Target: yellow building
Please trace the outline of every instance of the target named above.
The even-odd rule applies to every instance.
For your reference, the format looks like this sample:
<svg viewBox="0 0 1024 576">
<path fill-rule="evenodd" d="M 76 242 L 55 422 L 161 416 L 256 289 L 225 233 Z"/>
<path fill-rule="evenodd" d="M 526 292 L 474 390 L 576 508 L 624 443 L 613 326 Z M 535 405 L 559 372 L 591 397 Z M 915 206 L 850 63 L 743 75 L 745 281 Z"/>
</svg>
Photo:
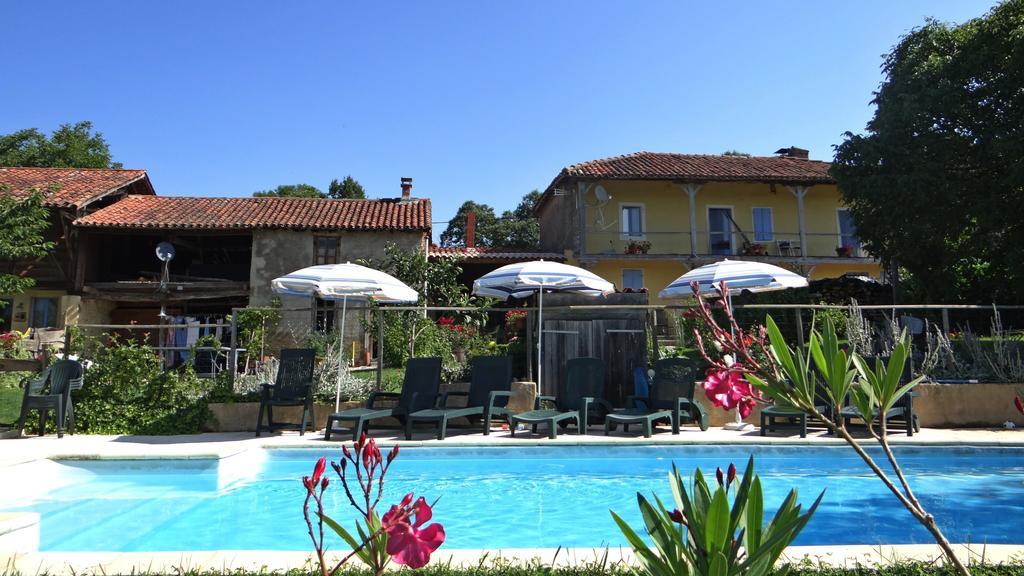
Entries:
<svg viewBox="0 0 1024 576">
<path fill-rule="evenodd" d="M 806 149 L 784 148 L 772 157 L 717 155 L 692 155 L 644 152 L 576 164 L 563 169 L 543 194 L 537 206 L 542 250 L 564 253 L 568 262 L 583 266 L 616 284 L 618 288 L 648 288 L 652 303 L 658 303 L 657 292 L 691 268 L 726 258 L 763 261 L 789 268 L 813 280 L 850 274 L 881 277 L 880 263 L 862 250 L 848 210 L 843 206 L 827 162 L 809 160 Z"/>
</svg>

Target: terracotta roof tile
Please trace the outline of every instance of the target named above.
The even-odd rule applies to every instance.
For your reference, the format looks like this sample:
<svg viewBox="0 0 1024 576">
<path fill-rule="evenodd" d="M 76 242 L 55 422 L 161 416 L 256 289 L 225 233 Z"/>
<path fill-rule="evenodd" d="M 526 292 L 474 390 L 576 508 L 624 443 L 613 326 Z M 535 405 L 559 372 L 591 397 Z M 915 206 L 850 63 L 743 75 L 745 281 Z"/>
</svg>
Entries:
<svg viewBox="0 0 1024 576">
<path fill-rule="evenodd" d="M 675 180 L 693 182 L 758 182 L 788 184 L 834 184 L 834 179 L 828 174 L 831 164 L 827 162 L 782 156 L 762 157 L 751 156 L 703 155 L 648 152 L 636 153 L 574 164 L 563 169 L 547 188 L 538 204 L 538 208 L 547 200 L 562 181 L 568 178 L 637 180 Z"/>
<path fill-rule="evenodd" d="M 543 260 L 564 261 L 564 254 L 552 252 L 532 252 L 512 248 L 494 247 L 444 247 L 432 245 L 429 251 L 429 257 L 434 258 L 459 259 L 477 259 L 523 261 L 545 259 Z"/>
<path fill-rule="evenodd" d="M 272 229 L 429 231 L 431 224 L 431 205 L 428 199 L 408 199 L 338 200 L 299 198 L 254 198 L 129 196 L 123 200 L 76 220 L 75 225 L 85 227 L 142 229 L 148 228 L 213 230 L 224 229 Z"/>
<path fill-rule="evenodd" d="M 632 154 L 574 164 L 563 169 L 559 177 L 569 176 L 616 179 L 676 179 L 692 181 L 744 181 L 809 184 L 834 182 L 828 172 L 831 164 L 827 162 L 779 156 L 767 157 L 755 157 L 716 155 L 697 155 L 666 153 L 641 152 Z"/>
<path fill-rule="evenodd" d="M 107 194 L 137 182 L 142 184 L 134 188 L 135 193 L 155 194 L 145 171 L 132 169 L 35 168 L 31 167 L 0 167 L 0 188 L 6 188 L 6 193 L 18 198 L 25 198 L 33 188 L 44 194 L 44 204 L 51 207 L 81 207 Z"/>
</svg>

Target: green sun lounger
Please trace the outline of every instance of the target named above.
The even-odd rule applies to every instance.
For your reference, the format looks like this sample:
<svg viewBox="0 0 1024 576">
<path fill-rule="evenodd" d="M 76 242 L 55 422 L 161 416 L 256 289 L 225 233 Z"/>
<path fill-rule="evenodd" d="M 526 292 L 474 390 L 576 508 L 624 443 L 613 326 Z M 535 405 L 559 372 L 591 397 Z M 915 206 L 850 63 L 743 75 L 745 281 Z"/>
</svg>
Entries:
<svg viewBox="0 0 1024 576">
<path fill-rule="evenodd" d="M 412 440 L 412 427 L 417 422 L 431 422 L 437 425 L 437 440 L 445 439 L 448 421 L 453 418 L 463 417 L 482 420 L 483 435 L 489 434 L 492 417 L 504 417 L 507 421 L 510 414 L 506 406 L 511 393 L 511 386 L 513 365 L 511 356 L 480 356 L 471 359 L 471 379 L 469 392 L 448 392 L 441 395 L 434 408 L 419 410 L 410 414 L 406 420 L 405 435 L 407 440 Z M 467 405 L 463 407 L 448 407 L 448 398 L 462 396 L 467 397 Z"/>
<path fill-rule="evenodd" d="M 330 440 L 332 433 L 345 430 L 333 428 L 336 423 L 349 423 L 353 441 L 358 440 L 363 433 L 368 431 L 370 422 L 384 418 L 393 417 L 398 419 L 401 424 L 405 425 L 407 416 L 413 412 L 431 408 L 436 400 L 440 383 L 441 359 L 436 357 L 409 359 L 406 365 L 402 389 L 400 393 L 375 392 L 370 395 L 364 407 L 332 413 L 328 416 L 325 432 L 325 440 Z M 391 406 L 384 406 L 384 402 L 390 402 Z"/>
<path fill-rule="evenodd" d="M 510 419 L 510 432 L 514 437 L 516 424 L 521 423 L 531 425 L 535 434 L 540 424 L 546 424 L 549 429 L 549 438 L 553 439 L 557 438 L 557 426 L 566 426 L 571 422 L 575 424 L 579 434 L 586 434 L 587 429 L 591 416 L 603 416 L 612 411 L 612 407 L 603 397 L 604 393 L 606 368 L 603 361 L 597 358 L 575 358 L 567 361 L 565 378 L 560 382 L 557 396 L 538 396 L 534 410 L 514 415 Z M 554 406 L 549 409 L 541 409 L 545 401 Z"/>
<path fill-rule="evenodd" d="M 799 433 L 800 438 L 806 438 L 810 415 L 802 410 L 787 406 L 766 405 L 762 407 L 760 413 L 760 435 L 765 437 L 768 432 L 772 432 L 777 430 L 796 429 Z M 832 409 L 829 405 L 823 386 L 819 380 L 816 391 L 816 400 L 815 404 L 818 411 L 827 417 L 831 418 Z"/>
<path fill-rule="evenodd" d="M 897 420 L 905 429 L 907 436 L 912 436 L 916 432 L 920 432 L 919 420 L 913 408 L 913 398 L 918 395 L 915 391 L 911 390 L 898 399 L 893 407 L 884 414 L 887 427 L 890 420 Z M 846 406 L 840 410 L 840 416 L 843 421 L 844 426 L 848 426 L 853 419 L 864 419 L 859 411 L 853 406 Z M 911 376 L 911 364 L 909 358 L 904 365 L 900 380 L 900 385 L 910 382 Z M 888 364 L 890 356 L 879 356 L 877 357 L 865 357 L 864 359 L 869 365 L 874 366 L 877 358 L 884 364 Z M 876 409 L 873 415 L 873 421 L 878 419 L 880 415 Z"/>
<path fill-rule="evenodd" d="M 666 358 L 655 362 L 655 375 L 647 397 L 629 396 L 626 401 L 631 407 L 615 410 L 605 417 L 605 435 L 621 424 L 627 433 L 630 425 L 639 424 L 646 438 L 652 435 L 654 423 L 659 420 L 671 420 L 673 434 L 679 434 L 681 422 L 695 422 L 703 431 L 708 429 L 708 417 L 701 404 L 693 398 L 697 381 L 701 375 L 700 367 L 691 360 L 684 358 Z"/>
</svg>

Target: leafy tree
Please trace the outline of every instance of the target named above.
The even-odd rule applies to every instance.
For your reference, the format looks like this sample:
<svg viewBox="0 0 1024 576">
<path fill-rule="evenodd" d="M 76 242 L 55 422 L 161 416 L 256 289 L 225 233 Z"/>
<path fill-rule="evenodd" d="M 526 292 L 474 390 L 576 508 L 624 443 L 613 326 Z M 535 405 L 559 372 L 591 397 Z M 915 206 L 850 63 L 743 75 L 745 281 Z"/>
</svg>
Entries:
<svg viewBox="0 0 1024 576">
<path fill-rule="evenodd" d="M 334 199 L 365 199 L 366 195 L 363 187 L 351 175 L 347 175 L 340 183 L 336 178 L 332 180 L 329 186 L 327 197 Z"/>
<path fill-rule="evenodd" d="M 749 157 L 751 157 L 751 154 L 739 151 L 734 149 L 730 149 L 722 153 L 723 156 Z"/>
<path fill-rule="evenodd" d="M 515 209 L 511 211 L 504 211 L 499 218 L 489 205 L 468 201 L 462 205 L 441 236 L 441 245 L 446 246 L 464 246 L 467 214 L 472 210 L 476 216 L 475 245 L 480 246 L 490 246 L 521 249 L 536 249 L 539 245 L 539 223 L 533 213 L 541 194 L 537 189 L 524 196 Z"/>
<path fill-rule="evenodd" d="M 887 77 L 872 99 L 877 108 L 865 134 L 846 133 L 837 151 L 832 171 L 866 248 L 889 265 L 898 265 L 911 274 L 925 301 L 1024 302 L 1024 186 L 1024 50 L 1020 49 L 1024 28 L 1024 0 L 1010 0 L 995 7 L 986 16 L 955 26 L 932 21 L 904 36 L 887 56 L 882 67 Z"/>
<path fill-rule="evenodd" d="M 311 198 L 325 198 L 326 196 L 317 188 L 308 184 L 294 184 L 290 185 L 281 185 L 272 190 L 257 191 L 252 195 L 255 197 L 288 197 Z"/>
<path fill-rule="evenodd" d="M 45 257 L 53 247 L 53 243 L 45 240 L 45 233 L 49 226 L 49 210 L 43 205 L 42 196 L 37 190 L 22 200 L 18 200 L 6 193 L 6 187 L 0 185 L 0 260 L 12 263 Z M 23 292 L 36 284 L 33 278 L 15 273 L 14 267 L 0 273 L 0 294 L 15 294 Z"/>
<path fill-rule="evenodd" d="M 122 164 L 113 162 L 108 145 L 100 132 L 93 132 L 92 122 L 83 121 L 73 124 L 63 124 L 48 137 L 36 128 L 23 129 L 6 135 L 0 135 L 0 166 L 87 168 L 121 168 Z"/>
</svg>

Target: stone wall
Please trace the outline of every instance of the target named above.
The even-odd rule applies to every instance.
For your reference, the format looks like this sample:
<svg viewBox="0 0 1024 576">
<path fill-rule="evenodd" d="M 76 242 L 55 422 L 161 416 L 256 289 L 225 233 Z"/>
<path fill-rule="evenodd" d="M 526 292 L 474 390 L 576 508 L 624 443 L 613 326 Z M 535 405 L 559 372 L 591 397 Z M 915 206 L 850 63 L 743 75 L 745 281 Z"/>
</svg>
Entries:
<svg viewBox="0 0 1024 576">
<path fill-rule="evenodd" d="M 314 237 L 318 235 L 311 231 L 281 230 L 254 230 L 250 274 L 250 306 L 268 306 L 277 295 L 272 291 L 271 280 L 306 266 L 311 266 L 315 262 Z M 340 237 L 338 258 L 340 262 L 384 258 L 384 246 L 390 241 L 407 250 L 424 249 L 427 236 L 421 232 L 390 232 L 386 231 L 366 232 L 359 231 L 336 234 Z M 271 337 L 276 346 L 287 346 L 301 342 L 312 326 L 313 318 L 310 299 L 286 296 L 281 298 L 282 312 L 278 332 Z M 357 354 L 361 352 L 365 343 L 360 318 L 366 312 L 355 310 L 346 315 L 346 342 L 356 342 Z"/>
</svg>

